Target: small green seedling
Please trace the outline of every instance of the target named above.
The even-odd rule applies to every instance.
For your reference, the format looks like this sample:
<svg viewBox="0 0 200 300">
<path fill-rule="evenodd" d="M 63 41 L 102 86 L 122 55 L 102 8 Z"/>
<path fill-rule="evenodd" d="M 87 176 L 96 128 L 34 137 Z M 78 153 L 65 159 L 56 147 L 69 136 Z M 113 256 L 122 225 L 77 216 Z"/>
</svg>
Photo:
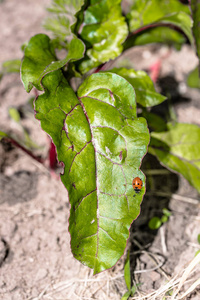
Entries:
<svg viewBox="0 0 200 300">
<path fill-rule="evenodd" d="M 155 217 L 151 218 L 151 219 L 148 224 L 149 228 L 153 230 L 155 230 L 161 227 L 162 224 L 168 221 L 169 217 L 171 216 L 171 212 L 168 209 L 164 208 L 162 212 L 163 212 L 163 216 L 161 218 L 157 217 Z"/>
<path fill-rule="evenodd" d="M 127 256 L 124 267 L 124 277 L 128 291 L 122 296 L 121 300 L 127 300 L 134 295 L 137 289 L 137 286 L 139 285 L 134 286 L 136 285 L 131 286 L 132 284 L 131 285 L 131 280 L 130 263 L 130 249 L 127 254 Z"/>
<path fill-rule="evenodd" d="M 198 234 L 197 239 L 198 244 L 200 245 L 200 234 Z M 196 256 L 200 253 L 200 249 L 196 251 L 195 256 Z"/>
<path fill-rule="evenodd" d="M 21 120 L 20 114 L 18 110 L 16 108 L 12 107 L 10 107 L 8 111 L 11 119 L 18 124 L 18 127 L 21 132 L 21 138 L 17 137 L 14 131 L 12 132 L 14 133 L 8 135 L 15 140 L 20 144 L 29 150 L 34 149 L 38 149 L 39 147 L 31 138 L 29 133 L 27 129 L 22 125 Z"/>
</svg>

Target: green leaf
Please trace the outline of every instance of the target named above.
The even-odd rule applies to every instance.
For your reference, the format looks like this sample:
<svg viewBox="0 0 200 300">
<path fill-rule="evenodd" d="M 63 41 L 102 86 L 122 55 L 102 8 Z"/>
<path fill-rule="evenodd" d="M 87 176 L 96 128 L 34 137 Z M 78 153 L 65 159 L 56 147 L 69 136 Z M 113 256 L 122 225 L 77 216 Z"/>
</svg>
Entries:
<svg viewBox="0 0 200 300">
<path fill-rule="evenodd" d="M 2 131 L 0 131 L 0 142 L 3 138 L 8 137 L 10 136 L 6 133 Z"/>
<path fill-rule="evenodd" d="M 195 258 L 200 252 L 200 250 L 197 250 L 195 254 Z"/>
<path fill-rule="evenodd" d="M 41 148 L 32 140 L 28 131 L 21 123 L 21 118 L 19 113 L 17 109 L 13 107 L 10 107 L 8 113 L 9 111 L 9 115 L 12 120 L 18 123 L 18 130 L 21 129 L 21 131 L 20 138 L 15 132 L 15 130 L 14 130 L 9 133 L 3 132 L 1 130 L 0 135 L 0 140 L 4 137 L 10 138 L 12 140 L 16 142 L 20 145 L 28 150 L 36 149 Z"/>
<path fill-rule="evenodd" d="M 20 115 L 17 109 L 13 107 L 10 107 L 9 110 L 9 114 L 12 119 L 16 122 L 19 123 L 21 118 L 20 119 Z"/>
<path fill-rule="evenodd" d="M 44 28 L 49 31 L 52 31 L 55 39 L 59 41 L 64 42 L 69 35 L 71 35 L 70 24 L 70 23 L 69 19 L 65 16 L 57 16 L 56 18 L 50 17 L 46 18 L 45 22 L 43 25 Z"/>
<path fill-rule="evenodd" d="M 124 49 L 125 50 L 134 46 L 147 45 L 145 44 L 156 43 L 162 43 L 166 44 L 170 46 L 172 45 L 176 47 L 178 51 L 181 47 L 186 41 L 186 39 L 183 34 L 180 33 L 168 27 L 157 27 L 153 28 L 147 28 L 147 29 L 132 35 L 125 41 L 123 45 Z"/>
<path fill-rule="evenodd" d="M 157 217 L 153 217 L 149 222 L 148 225 L 151 230 L 155 230 L 159 228 L 162 224 L 161 219 Z"/>
<path fill-rule="evenodd" d="M 132 286 L 131 290 L 127 292 L 122 296 L 121 300 L 128 300 L 129 298 L 130 297 L 131 297 L 135 294 L 136 290 L 136 286 L 140 285 L 139 284 L 135 286 Z"/>
<path fill-rule="evenodd" d="M 130 265 L 130 249 L 127 254 L 127 256 L 124 267 L 124 277 L 128 291 L 131 291 L 131 280 Z"/>
<path fill-rule="evenodd" d="M 120 3 L 121 3 L 121 0 L 117 0 L 113 2 L 113 0 L 101 0 L 99 1 L 93 1 L 92 3 L 85 12 L 84 24 L 85 24 L 82 30 L 81 35 L 82 38 L 89 43 L 89 47 L 91 48 L 87 50 L 87 54 L 90 59 L 95 62 L 97 61 L 103 63 L 111 59 L 113 59 L 119 56 L 123 50 L 122 44 L 126 38 L 128 34 L 128 28 L 125 19 L 122 15 Z"/>
<path fill-rule="evenodd" d="M 96 62 L 92 60 L 86 56 L 85 55 L 84 59 L 83 59 L 79 62 L 78 63 L 78 70 L 83 74 L 87 73 L 89 71 L 94 68 L 98 67 L 100 64 L 97 60 Z"/>
<path fill-rule="evenodd" d="M 176 172 L 180 173 L 188 180 L 190 184 L 194 187 L 200 192 L 200 129 L 197 125 L 189 124 L 178 123 L 174 125 L 168 124 L 168 131 L 164 132 L 151 132 L 151 141 L 149 149 L 149 152 L 157 157 L 163 165 Z"/>
<path fill-rule="evenodd" d="M 170 217 L 172 214 L 168 209 L 164 208 L 163 209 L 162 211 L 165 216 Z"/>
<path fill-rule="evenodd" d="M 191 5 L 193 21 L 193 34 L 195 39 L 197 54 L 200 60 L 200 0 L 191 0 Z M 200 73 L 200 64 L 199 66 L 199 75 Z"/>
<path fill-rule="evenodd" d="M 192 21 L 190 17 L 190 16 L 183 12 L 177 12 L 179 13 L 175 13 L 170 16 L 167 16 L 159 20 L 158 22 L 162 24 L 171 25 L 175 26 L 183 31 L 188 38 L 192 46 L 194 43 L 194 41 L 191 29 L 192 25 Z"/>
<path fill-rule="evenodd" d="M 141 284 L 136 284 L 136 286 L 134 285 L 132 286 L 131 291 L 131 295 L 132 297 L 135 293 L 137 289 L 137 287 Z"/>
<path fill-rule="evenodd" d="M 59 69 L 63 67 L 71 61 L 79 60 L 83 55 L 85 49 L 82 41 L 76 38 L 72 39 L 69 45 L 68 53 L 65 59 L 58 61 L 56 58 L 54 50 L 52 46 L 50 38 L 44 34 L 39 34 L 32 37 L 29 42 L 25 50 L 24 58 L 22 62 L 21 71 L 21 78 L 25 88 L 28 93 L 34 86 L 39 90 L 43 90 L 41 83 L 42 78 L 48 73 Z"/>
<path fill-rule="evenodd" d="M 74 15 L 76 19 L 75 20 L 71 26 L 71 29 L 72 33 L 76 35 L 77 37 L 79 34 L 80 28 L 82 25 L 84 21 L 84 15 L 85 9 L 88 7 L 89 3 L 88 5 L 89 0 L 82 0 L 82 7 L 81 5 L 75 10 L 77 11 L 75 15 Z"/>
<path fill-rule="evenodd" d="M 79 88 L 78 92 L 79 100 L 59 70 L 47 74 L 41 82 L 45 89 L 45 94 L 38 97 L 35 104 L 36 116 L 41 122 L 41 126 L 52 138 L 57 150 L 58 160 L 63 162 L 65 166 L 62 180 L 68 191 L 71 207 L 69 223 L 69 229 L 71 236 L 71 248 L 74 256 L 84 264 L 94 269 L 94 273 L 98 273 L 113 266 L 123 254 L 129 235 L 129 228 L 132 222 L 138 215 L 140 211 L 140 206 L 145 190 L 145 176 L 140 170 L 141 161 L 146 152 L 149 139 L 149 133 L 147 128 L 146 119 L 136 117 L 136 110 L 135 95 L 132 87 L 124 78 L 112 73 L 96 73 L 87 78 Z M 136 195 L 132 187 L 132 178 L 138 176 L 143 180 L 144 184 L 140 193 Z"/>
<path fill-rule="evenodd" d="M 200 234 L 198 234 L 197 240 L 200 245 Z"/>
<path fill-rule="evenodd" d="M 159 1 L 161 0 L 135 0 L 130 12 L 127 16 L 129 23 L 130 31 L 133 32 L 137 30 L 142 28 L 146 29 L 149 26 L 159 26 L 172 25 L 177 27 L 181 29 L 187 36 L 191 43 L 193 43 L 193 38 L 191 29 L 192 25 L 192 21 L 190 17 L 190 12 L 187 6 L 182 4 L 177 0 Z"/>
<path fill-rule="evenodd" d="M 167 0 L 169 1 L 163 0 L 164 1 L 156 0 L 135 0 L 131 9 L 130 13 L 128 13 L 127 18 L 130 20 L 129 23 L 131 31 L 135 31 L 137 29 L 149 24 L 154 23 L 166 16 L 168 16 L 174 13 L 181 12 L 179 11 L 184 12 L 188 14 L 189 16 L 190 12 L 188 6 L 181 4 L 180 1 L 176 0 Z"/>
<path fill-rule="evenodd" d="M 56 61 L 56 58 L 54 50 L 52 46 L 51 45 L 51 41 L 49 37 L 47 35 L 43 34 L 37 34 L 31 38 L 28 44 L 25 49 L 24 58 L 22 62 L 21 69 L 21 78 L 25 88 L 27 92 L 30 92 L 34 85 L 38 90 L 42 90 L 42 86 L 41 86 L 40 82 L 47 66 L 51 64 L 54 61 Z"/>
<path fill-rule="evenodd" d="M 191 72 L 190 73 L 187 78 L 187 85 L 192 88 L 196 88 L 200 89 L 200 79 L 198 67 L 197 67 Z"/>
<path fill-rule="evenodd" d="M 21 60 L 17 59 L 13 59 L 15 60 L 10 60 L 3 62 L 1 67 L 0 74 L 0 81 L 4 75 L 11 73 L 19 73 L 20 71 Z"/>
<path fill-rule="evenodd" d="M 131 291 L 126 292 L 122 297 L 121 300 L 128 300 L 131 295 Z"/>
<path fill-rule="evenodd" d="M 21 60 L 19 59 L 12 59 L 14 60 L 10 60 L 3 62 L 2 67 L 2 71 L 4 74 L 11 73 L 19 73 L 20 71 Z"/>
<path fill-rule="evenodd" d="M 188 6 L 181 4 L 180 1 L 176 0 L 161 0 L 163 1 L 157 0 L 134 0 L 130 13 L 126 16 L 131 20 L 130 24 L 131 28 L 132 31 L 143 26 L 148 24 L 153 23 L 162 18 L 176 12 L 182 11 L 188 14 L 190 14 L 190 10 L 189 10 Z"/>
<path fill-rule="evenodd" d="M 163 102 L 166 98 L 166 97 L 156 92 L 154 85 L 151 79 L 147 74 L 146 72 L 142 71 L 136 71 L 133 69 L 119 68 L 115 68 L 111 70 L 108 71 L 119 75 L 126 79 L 133 87 L 135 91 L 136 95 L 136 99 L 139 104 L 145 107 L 149 107 L 157 105 Z"/>
<path fill-rule="evenodd" d="M 161 223 L 164 223 L 168 221 L 168 216 L 165 215 L 161 217 Z"/>
<path fill-rule="evenodd" d="M 78 12 L 81 11 L 81 8 L 84 4 L 84 0 L 53 0 L 51 6 L 47 9 L 52 15 L 52 17 L 47 18 L 44 23 L 44 28 L 53 32 L 55 38 L 59 41 L 66 41 L 67 36 L 69 36 L 73 33 L 76 26 Z"/>
<path fill-rule="evenodd" d="M 146 119 L 149 127 L 152 131 L 158 131 L 156 132 L 164 131 L 168 128 L 167 127 L 165 120 L 160 116 L 156 114 L 146 111 L 143 110 L 142 114 L 140 115 Z"/>
</svg>

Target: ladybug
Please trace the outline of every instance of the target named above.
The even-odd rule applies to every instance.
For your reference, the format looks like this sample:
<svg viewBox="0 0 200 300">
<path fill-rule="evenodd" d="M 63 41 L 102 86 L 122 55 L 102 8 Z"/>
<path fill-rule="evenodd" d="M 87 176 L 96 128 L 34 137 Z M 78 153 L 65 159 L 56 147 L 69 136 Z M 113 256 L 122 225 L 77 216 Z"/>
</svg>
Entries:
<svg viewBox="0 0 200 300">
<path fill-rule="evenodd" d="M 137 178 L 134 178 L 132 184 L 133 188 L 137 194 L 138 193 L 141 191 L 143 185 L 143 181 L 138 177 L 135 177 Z"/>
</svg>

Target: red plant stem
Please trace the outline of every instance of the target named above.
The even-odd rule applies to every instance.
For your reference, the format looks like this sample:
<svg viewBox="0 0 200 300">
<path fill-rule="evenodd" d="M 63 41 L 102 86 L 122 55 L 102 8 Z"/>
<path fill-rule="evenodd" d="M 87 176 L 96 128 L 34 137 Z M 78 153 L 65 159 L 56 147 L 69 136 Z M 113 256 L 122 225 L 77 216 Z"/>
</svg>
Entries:
<svg viewBox="0 0 200 300">
<path fill-rule="evenodd" d="M 49 150 L 49 165 L 51 169 L 56 169 L 57 165 L 57 157 L 56 148 L 53 142 L 51 141 L 50 147 Z"/>
<path fill-rule="evenodd" d="M 103 64 L 102 64 L 98 67 L 96 69 L 94 72 L 94 73 L 98 73 L 99 71 L 103 70 L 105 65 L 107 64 L 105 63 Z"/>
<path fill-rule="evenodd" d="M 31 157 L 35 160 L 42 164 L 43 164 L 43 160 L 39 157 L 38 157 L 33 154 L 31 154 L 33 153 L 21 145 L 15 140 L 11 138 L 3 138 L 5 139 L 9 141 L 9 142 L 15 146 L 20 149 Z"/>
<path fill-rule="evenodd" d="M 134 35 L 135 35 L 141 32 L 147 30 L 145 29 L 160 27 L 169 27 L 178 31 L 179 32 L 183 32 L 181 33 L 185 34 L 178 26 L 168 23 L 157 23 L 153 24 L 150 24 L 142 27 L 138 29 L 137 29 L 129 34 L 126 40 L 133 36 Z"/>
</svg>

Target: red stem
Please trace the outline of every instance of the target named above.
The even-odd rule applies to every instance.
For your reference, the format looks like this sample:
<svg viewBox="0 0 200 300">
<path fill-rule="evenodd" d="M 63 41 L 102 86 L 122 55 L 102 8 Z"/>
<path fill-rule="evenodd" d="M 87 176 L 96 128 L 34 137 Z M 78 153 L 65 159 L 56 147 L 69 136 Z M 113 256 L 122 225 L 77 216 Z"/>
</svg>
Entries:
<svg viewBox="0 0 200 300">
<path fill-rule="evenodd" d="M 56 170 L 57 164 L 57 157 L 56 148 L 52 141 L 51 142 L 49 150 L 49 162 L 50 168 L 54 170 L 55 168 Z"/>
<path fill-rule="evenodd" d="M 31 157 L 35 160 L 43 164 L 43 160 L 39 157 L 36 156 L 32 154 L 33 153 L 21 145 L 15 140 L 11 138 L 4 138 L 6 139 L 12 144 L 18 148 L 20 149 Z"/>
</svg>

